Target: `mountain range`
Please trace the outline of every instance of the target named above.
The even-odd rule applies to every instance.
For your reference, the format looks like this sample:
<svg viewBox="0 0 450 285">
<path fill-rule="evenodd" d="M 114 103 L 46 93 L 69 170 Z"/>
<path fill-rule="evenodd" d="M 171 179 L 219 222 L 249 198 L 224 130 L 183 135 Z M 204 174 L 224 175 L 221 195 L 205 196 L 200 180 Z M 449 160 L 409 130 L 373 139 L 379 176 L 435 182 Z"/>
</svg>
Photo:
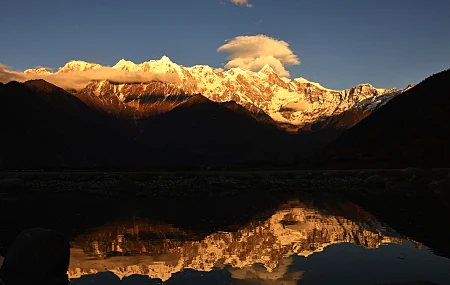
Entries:
<svg viewBox="0 0 450 285">
<path fill-rule="evenodd" d="M 301 78 L 292 80 L 279 77 L 268 65 L 258 72 L 246 71 L 236 68 L 224 71 L 205 66 L 184 67 L 164 58 L 139 64 L 122 60 L 112 67 L 78 61 L 72 61 L 53 73 L 44 68 L 26 70 L 23 74 L 32 78 L 43 78 L 20 83 L 13 81 L 0 85 L 0 126 L 6 139 L 0 140 L 0 168 L 5 169 L 104 169 L 140 169 L 164 167 L 245 167 L 269 165 L 297 165 L 317 161 L 325 167 L 351 163 L 346 167 L 371 166 L 375 162 L 408 165 L 423 165 L 425 160 L 430 164 L 448 165 L 448 94 L 449 70 L 435 75 L 416 86 L 412 84 L 403 90 L 378 89 L 366 83 L 344 91 L 331 90 Z M 90 78 L 83 86 L 75 82 L 72 89 L 69 78 L 79 83 L 79 78 Z M 64 90 L 46 81 L 54 82 L 65 79 Z"/>
<path fill-rule="evenodd" d="M 58 87 L 41 80 L 36 80 L 23 83 L 11 82 L 0 86 L 0 127 L 2 131 L 2 138 L 0 142 L 0 168 L 9 169 L 32 169 L 61 167 L 80 168 L 94 164 L 114 166 L 115 160 L 110 154 L 121 153 L 120 149 L 130 147 L 128 138 L 130 134 L 125 127 L 120 126 L 121 122 L 96 110 L 89 107 L 77 98 Z"/>
<path fill-rule="evenodd" d="M 209 66 L 199 65 L 191 67 L 185 67 L 172 62 L 168 57 L 164 56 L 159 60 L 152 60 L 138 64 L 123 59 L 111 67 L 104 67 L 98 64 L 79 61 L 72 61 L 66 64 L 53 74 L 45 69 L 27 69 L 24 74 L 41 75 L 46 76 L 88 72 L 92 74 L 103 73 L 106 69 L 122 76 L 113 76 L 103 80 L 94 80 L 86 86 L 77 90 L 70 91 L 87 104 L 101 109 L 109 113 L 120 116 L 137 117 L 145 117 L 155 114 L 168 111 L 187 100 L 188 96 L 200 94 L 215 102 L 224 102 L 233 101 L 246 108 L 253 113 L 263 112 L 267 114 L 278 123 L 293 126 L 297 128 L 322 121 L 329 117 L 339 115 L 348 110 L 358 110 L 363 113 L 369 113 L 411 87 L 410 85 L 404 90 L 374 88 L 371 84 L 362 84 L 346 90 L 332 90 L 302 78 L 290 79 L 278 76 L 269 65 L 265 65 L 259 72 L 255 72 L 234 68 L 227 71 L 219 69 L 214 69 Z M 162 80 L 156 80 L 148 81 L 144 80 L 146 74 L 157 74 Z M 135 78 L 138 73 L 140 79 Z"/>
</svg>

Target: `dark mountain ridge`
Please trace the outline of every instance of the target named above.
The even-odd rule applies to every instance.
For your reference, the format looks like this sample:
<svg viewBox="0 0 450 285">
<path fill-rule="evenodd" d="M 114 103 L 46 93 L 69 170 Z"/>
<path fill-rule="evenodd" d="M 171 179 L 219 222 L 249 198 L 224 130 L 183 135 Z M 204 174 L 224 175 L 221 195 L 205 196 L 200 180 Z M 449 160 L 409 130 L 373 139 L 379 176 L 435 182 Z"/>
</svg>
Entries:
<svg viewBox="0 0 450 285">
<path fill-rule="evenodd" d="M 248 111 L 234 102 L 218 103 L 212 101 L 201 95 L 194 95 L 184 103 L 175 108 L 171 111 L 148 119 L 143 125 L 143 131 L 139 139 L 141 143 L 145 143 L 153 149 L 159 150 L 151 153 L 152 159 L 159 165 L 164 165 L 168 163 L 180 166 L 194 163 L 198 166 L 207 165 L 219 165 L 223 166 L 231 164 L 262 163 L 279 162 L 285 157 L 294 154 L 290 152 L 286 153 L 284 146 L 289 144 L 291 137 L 273 125 L 261 123 Z"/>
<path fill-rule="evenodd" d="M 450 167 L 450 69 L 429 77 L 410 90 L 393 98 L 390 102 L 346 132 L 326 148 L 320 158 L 321 163 L 331 166 L 353 168 L 361 166 L 366 167 L 376 167 L 382 165 L 392 167 L 414 166 L 419 167 Z"/>
<path fill-rule="evenodd" d="M 251 111 L 233 101 L 217 103 L 201 95 L 184 96 L 181 101 L 164 112 L 143 118 L 121 118 L 94 106 L 88 105 L 72 94 L 43 80 L 34 80 L 23 83 L 13 82 L 0 85 L 0 125 L 2 132 L 0 143 L 0 169 L 95 169 L 128 170 L 188 168 L 219 168 L 305 165 L 308 157 L 320 152 L 316 166 L 330 168 L 389 167 L 441 167 L 450 167 L 450 70 L 431 76 L 416 86 L 397 96 L 371 114 L 350 110 L 315 124 L 295 135 L 282 131 L 272 119 L 260 109 Z M 329 140 L 336 140 L 327 146 Z"/>
<path fill-rule="evenodd" d="M 121 148 L 129 145 L 127 128 L 120 127 L 122 123 L 97 110 L 91 109 L 78 99 L 62 89 L 43 80 L 33 80 L 22 84 L 17 82 L 13 82 L 0 86 L 0 127 L 2 131 L 2 140 L 0 140 L 0 168 L 9 169 L 68 168 L 80 168 L 99 167 L 103 165 L 117 166 L 124 162 L 122 157 L 110 156 Z"/>
<path fill-rule="evenodd" d="M 293 145 L 293 138 L 272 124 L 262 122 L 251 113 L 234 102 L 216 103 L 200 95 L 194 95 L 170 111 L 147 118 L 135 120 L 118 118 L 98 109 L 90 107 L 76 97 L 62 89 L 43 80 L 34 80 L 23 83 L 13 82 L 0 86 L 0 126 L 4 136 L 0 143 L 0 169 L 141 169 L 178 166 L 193 167 L 204 167 L 210 165 L 229 166 L 292 161 L 295 154 L 286 145 Z"/>
</svg>

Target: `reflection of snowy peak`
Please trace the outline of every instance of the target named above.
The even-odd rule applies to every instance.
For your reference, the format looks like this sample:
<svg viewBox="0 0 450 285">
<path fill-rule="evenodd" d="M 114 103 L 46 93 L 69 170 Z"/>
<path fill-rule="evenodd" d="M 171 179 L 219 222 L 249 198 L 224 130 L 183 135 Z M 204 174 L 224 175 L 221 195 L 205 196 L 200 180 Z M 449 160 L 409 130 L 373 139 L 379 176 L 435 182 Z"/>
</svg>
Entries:
<svg viewBox="0 0 450 285">
<path fill-rule="evenodd" d="M 375 88 L 369 84 L 362 84 L 350 89 L 340 91 L 328 89 L 317 83 L 311 82 L 303 78 L 291 80 L 279 77 L 269 65 L 265 65 L 258 73 L 235 68 L 225 71 L 201 65 L 190 67 L 185 67 L 172 62 L 168 57 L 164 56 L 159 60 L 152 60 L 138 64 L 123 59 L 113 66 L 113 70 L 127 72 L 165 74 L 176 75 L 180 80 L 173 83 L 153 82 L 140 82 L 114 83 L 114 88 L 104 88 L 112 82 L 104 81 L 93 82 L 77 93 L 80 98 L 89 104 L 115 114 L 121 114 L 137 116 L 145 116 L 152 112 L 152 107 L 145 106 L 149 96 L 158 95 L 162 100 L 166 96 L 184 94 L 188 95 L 201 94 L 216 102 L 234 101 L 247 108 L 259 108 L 271 116 L 274 120 L 295 125 L 303 125 L 319 121 L 327 117 L 338 115 L 347 110 L 354 108 L 372 110 L 391 99 L 402 91 Z M 75 61 L 71 61 L 56 73 L 93 70 L 100 68 L 98 64 Z M 32 69 L 27 73 L 34 73 Z M 35 74 L 42 72 L 36 70 Z"/>
<path fill-rule="evenodd" d="M 262 264 L 268 272 L 273 272 L 278 266 L 280 261 L 284 258 L 292 255 L 307 256 L 321 251 L 329 245 L 339 243 L 353 243 L 370 248 L 375 248 L 384 243 L 400 243 L 402 239 L 392 230 L 370 217 L 366 220 L 356 222 L 340 216 L 328 215 L 322 211 L 310 208 L 305 208 L 298 204 L 288 209 L 278 211 L 265 221 L 253 222 L 246 227 L 236 232 L 216 232 L 198 241 L 189 241 L 184 233 L 168 226 L 165 233 L 159 232 L 159 238 L 145 240 L 145 236 L 156 236 L 144 230 L 153 228 L 148 225 L 139 225 L 135 223 L 127 227 L 120 225 L 107 231 L 98 230 L 74 243 L 76 248 L 84 248 L 84 254 L 75 248 L 71 263 L 70 276 L 79 277 L 84 272 L 101 271 L 105 269 L 96 267 L 87 254 L 101 255 L 105 256 L 114 252 L 150 253 L 150 255 L 138 255 L 137 259 L 129 258 L 125 261 L 119 257 L 112 257 L 101 262 L 109 265 L 108 270 L 121 277 L 129 276 L 136 274 L 167 280 L 175 273 L 187 268 L 199 271 L 210 271 L 214 268 L 221 265 L 229 265 L 234 268 L 242 268 L 258 264 Z M 358 207 L 350 203 L 347 207 Z"/>
</svg>

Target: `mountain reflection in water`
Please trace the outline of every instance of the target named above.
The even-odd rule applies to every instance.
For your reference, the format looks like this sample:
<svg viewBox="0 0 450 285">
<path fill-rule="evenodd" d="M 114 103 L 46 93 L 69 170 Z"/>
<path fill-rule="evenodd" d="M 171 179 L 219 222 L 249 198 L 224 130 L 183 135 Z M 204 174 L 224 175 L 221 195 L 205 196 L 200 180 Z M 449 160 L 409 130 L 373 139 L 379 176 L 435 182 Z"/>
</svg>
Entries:
<svg viewBox="0 0 450 285">
<path fill-rule="evenodd" d="M 88 230 L 73 241 L 69 274 L 71 280 L 87 275 L 110 271 L 121 279 L 135 275 L 142 275 L 165 282 L 182 271 L 189 273 L 189 269 L 205 273 L 225 270 L 231 279 L 252 281 L 259 280 L 256 284 L 297 284 L 304 274 L 302 270 L 291 269 L 296 257 L 309 257 L 323 251 L 329 245 L 346 243 L 372 249 L 384 244 L 401 244 L 406 240 L 392 229 L 381 223 L 373 216 L 358 206 L 347 202 L 324 206 L 320 209 L 312 207 L 311 203 L 292 201 L 281 207 L 266 220 L 256 220 L 234 232 L 217 232 L 204 236 L 178 229 L 170 225 L 134 217 L 127 221 L 113 222 L 99 228 Z M 419 243 L 410 243 L 415 247 L 422 248 Z"/>
</svg>

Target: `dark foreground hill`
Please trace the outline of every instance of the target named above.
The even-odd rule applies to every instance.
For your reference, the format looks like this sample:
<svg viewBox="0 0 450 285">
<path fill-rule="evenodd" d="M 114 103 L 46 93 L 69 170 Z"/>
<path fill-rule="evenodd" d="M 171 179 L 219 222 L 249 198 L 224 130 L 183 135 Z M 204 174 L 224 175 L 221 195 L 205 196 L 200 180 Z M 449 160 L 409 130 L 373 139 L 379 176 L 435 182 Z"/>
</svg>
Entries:
<svg viewBox="0 0 450 285">
<path fill-rule="evenodd" d="M 0 169 L 34 169 L 73 168 L 94 168 L 108 165 L 112 167 L 117 167 L 124 162 L 124 158 L 113 155 L 123 148 L 130 147 L 127 128 L 122 127 L 120 122 L 99 111 L 90 108 L 81 101 L 64 90 L 42 80 L 35 80 L 24 83 L 12 82 L 0 86 L 0 127 L 1 131 L 0 150 Z"/>
<path fill-rule="evenodd" d="M 260 120 L 253 114 L 233 102 L 215 103 L 200 95 L 193 96 L 185 102 L 169 112 L 137 121 L 120 119 L 97 109 L 90 107 L 71 94 L 43 80 L 35 80 L 22 83 L 12 82 L 0 85 L 0 128 L 3 136 L 0 142 L 0 169 L 141 169 L 163 167 L 195 167 L 276 164 L 292 162 L 298 149 L 290 147 L 294 142 L 293 138 L 276 127 L 270 122 L 266 123 Z"/>
<path fill-rule="evenodd" d="M 347 131 L 325 149 L 320 159 L 321 163 L 329 167 L 335 166 L 348 168 L 367 167 L 402 167 L 406 166 L 429 167 L 450 167 L 450 70 L 448 70 L 431 76 L 413 88 L 393 99 L 387 104 L 352 128 Z"/>
<path fill-rule="evenodd" d="M 272 124 L 263 123 L 255 119 L 254 115 L 234 102 L 216 103 L 200 95 L 196 95 L 171 111 L 155 117 L 149 118 L 143 125 L 143 131 L 139 138 L 142 148 L 146 148 L 151 151 L 146 153 L 150 155 L 147 159 L 155 162 L 159 165 L 171 164 L 181 166 L 194 163 L 201 167 L 211 165 L 216 166 L 237 165 L 257 165 L 271 163 L 281 163 L 293 160 L 293 151 L 286 147 L 291 140 L 291 136 L 282 131 Z"/>
</svg>

